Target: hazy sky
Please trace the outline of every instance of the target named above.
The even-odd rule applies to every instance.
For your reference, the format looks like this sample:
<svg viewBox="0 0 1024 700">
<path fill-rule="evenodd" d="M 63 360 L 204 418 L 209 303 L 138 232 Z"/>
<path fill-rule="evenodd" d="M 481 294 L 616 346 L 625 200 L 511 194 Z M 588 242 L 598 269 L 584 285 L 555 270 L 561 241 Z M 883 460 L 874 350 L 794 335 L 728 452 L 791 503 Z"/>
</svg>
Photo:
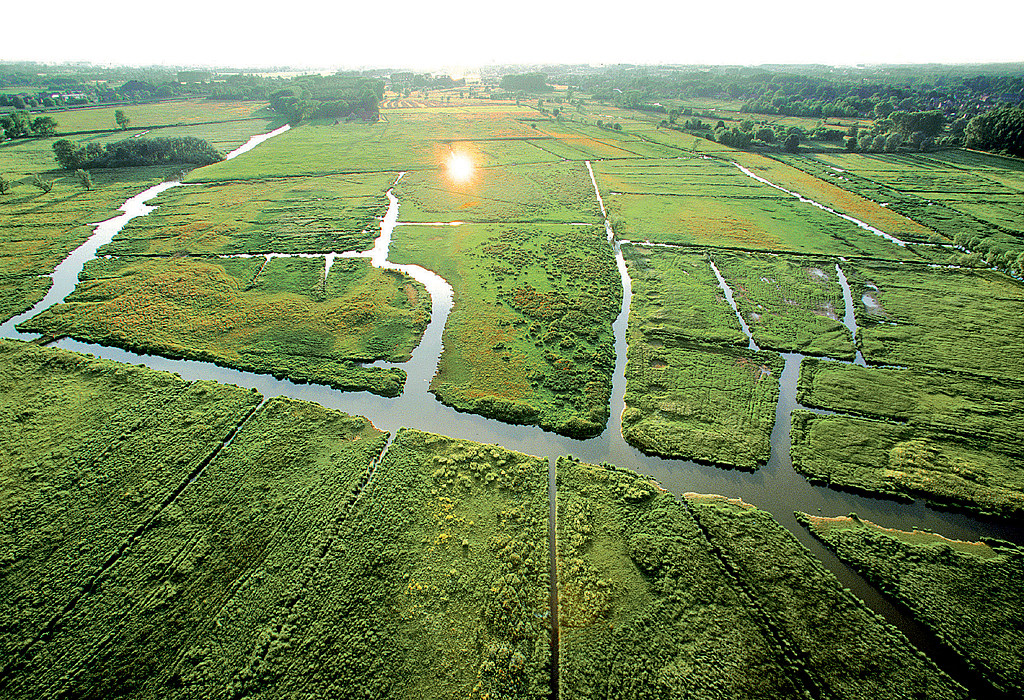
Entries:
<svg viewBox="0 0 1024 700">
<path fill-rule="evenodd" d="M 8 3 L 3 10 L 5 28 L 0 45 L 0 60 L 85 61 L 99 63 L 256 66 L 291 65 L 332 67 L 379 66 L 433 68 L 483 65 L 491 63 L 821 63 L 825 64 L 1024 61 L 1024 0 L 979 0 L 951 5 L 900 0 L 822 1 L 726 0 L 722 2 L 542 2 L 538 0 L 432 2 L 407 0 L 315 3 L 278 3 L 259 13 L 255 2 L 182 0 L 166 3 L 95 3 L 59 0 L 42 6 L 29 2 Z"/>
</svg>

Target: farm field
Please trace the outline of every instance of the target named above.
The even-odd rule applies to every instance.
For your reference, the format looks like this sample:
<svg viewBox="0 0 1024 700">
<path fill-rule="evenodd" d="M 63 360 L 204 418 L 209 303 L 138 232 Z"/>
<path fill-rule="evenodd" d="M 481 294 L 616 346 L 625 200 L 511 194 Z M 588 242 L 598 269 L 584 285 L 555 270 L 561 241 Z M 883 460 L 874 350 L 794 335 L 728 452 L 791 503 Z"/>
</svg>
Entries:
<svg viewBox="0 0 1024 700">
<path fill-rule="evenodd" d="M 1021 380 L 1024 376 L 1024 355 L 1020 351 L 1020 339 L 1024 333 L 1024 317 L 1018 312 L 1024 297 L 1024 288 L 1016 281 L 999 273 L 987 270 L 952 269 L 861 261 L 843 266 L 851 286 L 863 354 L 869 363 L 966 372 L 996 379 Z"/>
<path fill-rule="evenodd" d="M 169 177 L 176 176 L 180 168 L 156 167 L 97 169 L 91 171 L 92 188 L 84 189 L 74 174 L 57 168 L 52 147 L 58 137 L 4 142 L 0 147 L 3 163 L 1 175 L 13 183 L 12 191 L 0 200 L 0 317 L 3 321 L 26 310 L 43 297 L 52 283 L 47 277 L 57 264 L 92 234 L 92 224 L 115 216 L 120 205 L 129 198 Z M 238 105 L 216 108 L 205 100 L 184 103 L 139 106 L 140 119 L 160 118 L 183 124 L 195 124 L 149 135 L 172 136 L 194 136 L 208 139 L 218 148 L 227 151 L 241 145 L 253 135 L 267 131 L 271 117 L 235 122 L 222 121 L 238 118 Z M 84 136 L 82 142 L 110 143 L 141 134 L 143 130 L 117 131 L 112 109 L 51 112 L 60 126 L 60 131 L 110 128 L 110 133 Z M 54 184 L 48 194 L 29 184 L 35 174 Z M 254 109 L 251 104 L 244 107 L 250 113 Z"/>
<path fill-rule="evenodd" d="M 586 438 L 601 433 L 607 420 L 614 356 L 611 323 L 620 311 L 621 289 L 612 253 L 600 226 L 550 225 L 510 223 L 451 226 L 398 226 L 392 244 L 392 261 L 424 265 L 446 279 L 454 288 L 454 305 L 444 332 L 444 348 L 430 389 L 442 402 L 453 407 L 510 422 L 533 424 L 564 434 Z"/>
<path fill-rule="evenodd" d="M 765 463 L 770 455 L 770 438 L 775 418 L 783 360 L 774 352 L 683 345 L 658 347 L 645 343 L 637 333 L 630 333 L 622 425 L 623 438 L 646 453 L 752 470 Z"/>
<path fill-rule="evenodd" d="M 1006 517 L 1017 517 L 1024 509 L 1024 474 L 1018 448 L 987 444 L 986 436 L 963 436 L 909 424 L 840 415 L 821 415 L 799 410 L 792 413 L 791 450 L 794 468 L 812 481 L 836 487 L 909 500 L 922 497 L 932 503 Z"/>
<path fill-rule="evenodd" d="M 992 250 L 1016 258 L 1024 249 L 1024 165 L 1017 159 L 961 150 L 951 150 L 921 154 L 819 154 L 806 158 L 786 157 L 786 161 L 818 177 L 837 180 L 842 177 L 841 186 L 869 199 L 885 204 L 886 208 L 910 218 L 964 247 L 981 253 L 984 259 Z M 951 250 L 950 259 L 957 253 Z"/>
<path fill-rule="evenodd" d="M 831 214 L 745 175 L 726 158 L 703 158 L 688 154 L 679 159 L 597 162 L 594 168 L 616 235 L 622 239 L 662 243 L 836 255 L 875 256 L 885 259 L 916 259 L 914 254 L 835 215 Z"/>
<path fill-rule="evenodd" d="M 321 253 L 369 250 L 380 231 L 378 221 L 387 210 L 386 193 L 398 173 L 372 173 L 368 174 L 203 183 L 166 190 L 151 201 L 158 209 L 149 215 L 131 221 L 114 240 L 99 251 L 105 255 L 239 254 L 292 253 Z"/>
<path fill-rule="evenodd" d="M 383 359 L 396 362 L 407 361 L 430 319 L 430 299 L 423 285 L 401 273 L 372 267 L 366 259 L 338 258 L 327 273 L 324 257 L 172 258 L 96 258 L 84 268 L 81 282 L 67 300 L 22 323 L 21 328 L 55 337 L 64 336 L 151 353 L 209 361 L 242 369 L 328 385 L 345 390 L 366 390 L 389 397 L 401 394 L 406 372 L 397 368 L 363 367 L 357 363 Z"/>
<path fill-rule="evenodd" d="M 826 518 L 801 514 L 801 522 L 841 558 L 859 570 L 870 580 L 912 610 L 917 618 L 934 631 L 1002 692 L 1020 695 L 1024 690 L 1024 678 L 1018 654 L 1022 641 L 1024 601 L 1019 583 L 1024 573 L 1024 555 L 1018 547 L 1006 542 L 961 542 L 928 532 L 892 530 L 852 517 Z"/>
<path fill-rule="evenodd" d="M 804 547 L 787 531 L 776 525 L 771 515 L 745 503 L 716 496 L 688 495 L 687 502 L 701 531 L 778 638 L 804 662 L 807 681 L 823 697 L 848 698 L 940 697 L 968 697 L 966 692 L 915 649 L 897 629 L 881 621 L 833 578 L 817 561 L 804 555 Z"/>
</svg>

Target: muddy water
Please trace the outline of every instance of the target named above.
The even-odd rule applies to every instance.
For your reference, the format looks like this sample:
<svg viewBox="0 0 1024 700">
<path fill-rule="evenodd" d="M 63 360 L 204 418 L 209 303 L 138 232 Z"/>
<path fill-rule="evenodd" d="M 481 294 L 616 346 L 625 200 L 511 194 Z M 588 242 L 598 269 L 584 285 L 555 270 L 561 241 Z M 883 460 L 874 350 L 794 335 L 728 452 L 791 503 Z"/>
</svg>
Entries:
<svg viewBox="0 0 1024 700">
<path fill-rule="evenodd" d="M 845 310 L 843 320 L 843 324 L 850 330 L 851 336 L 856 346 L 857 336 L 857 332 L 856 319 L 852 294 L 847 278 L 838 262 L 835 266 L 838 280 L 841 286 L 844 300 Z M 862 366 L 866 366 L 866 362 L 859 347 L 856 347 L 855 364 Z"/>
<path fill-rule="evenodd" d="M 715 493 L 739 498 L 771 513 L 848 587 L 922 646 L 930 649 L 930 637 L 900 609 L 827 551 L 796 522 L 793 511 L 830 515 L 853 513 L 886 527 L 931 529 L 955 539 L 976 539 L 986 536 L 1024 542 L 1020 526 L 931 509 L 922 502 L 905 503 L 846 493 L 810 484 L 793 469 L 789 450 L 790 412 L 798 407 L 795 397 L 801 355 L 786 354 L 775 426 L 771 436 L 771 457 L 767 465 L 752 473 L 723 469 L 681 460 L 668 460 L 646 456 L 623 442 L 620 429 L 625 385 L 626 326 L 632 293 L 625 265 L 609 224 L 605 222 L 624 287 L 622 307 L 614 325 L 616 359 L 609 428 L 596 438 L 580 441 L 546 432 L 531 426 L 512 426 L 475 415 L 459 413 L 438 403 L 426 389 L 436 370 L 445 319 L 451 307 L 451 287 L 437 275 L 417 266 L 397 266 L 387 260 L 387 242 L 398 225 L 398 200 L 389 192 L 390 205 L 373 251 L 335 253 L 346 256 L 367 256 L 376 264 L 399 268 L 425 283 L 433 298 L 432 319 L 411 362 L 401 365 L 408 373 L 408 384 L 402 396 L 389 399 L 365 393 L 343 393 L 320 385 L 300 384 L 205 363 L 150 356 L 63 339 L 59 344 L 63 348 L 174 372 L 189 380 L 208 379 L 256 389 L 267 397 L 285 395 L 368 417 L 379 428 L 393 433 L 404 425 L 455 437 L 499 445 L 532 455 L 551 456 L 570 454 L 590 463 L 608 462 L 648 474 L 677 496 L 688 492 Z M 54 272 L 55 288 L 33 310 L 0 327 L 2 337 L 29 337 L 16 332 L 14 324 L 61 300 L 73 288 L 82 265 L 133 216 L 149 213 L 143 202 L 176 183 L 163 183 L 132 198 L 123 207 L 125 214 L 100 225 L 93 237 Z M 848 314 L 853 307 L 848 286 L 841 275 Z"/>
</svg>

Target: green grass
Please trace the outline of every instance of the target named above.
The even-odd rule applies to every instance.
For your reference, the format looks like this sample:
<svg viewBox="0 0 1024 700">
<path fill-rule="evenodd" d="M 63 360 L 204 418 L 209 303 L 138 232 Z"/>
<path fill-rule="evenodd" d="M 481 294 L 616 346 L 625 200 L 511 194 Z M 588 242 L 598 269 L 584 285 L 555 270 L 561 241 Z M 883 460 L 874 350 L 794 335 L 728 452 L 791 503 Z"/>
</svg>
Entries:
<svg viewBox="0 0 1024 700">
<path fill-rule="evenodd" d="M 908 369 L 869 368 L 848 364 L 805 358 L 801 365 L 797 398 L 802 405 L 862 416 L 904 422 L 912 426 L 960 435 L 1008 453 L 1014 453 L 1024 430 L 1024 387 L 1021 383 L 1007 380 L 998 381 L 961 374 Z"/>
<path fill-rule="evenodd" d="M 92 171 L 93 189 L 86 191 L 72 173 L 58 169 L 51 146 L 56 138 L 16 140 L 0 145 L 0 174 L 15 184 L 10 194 L 0 196 L 0 319 L 5 320 L 26 310 L 43 297 L 51 284 L 48 276 L 57 264 L 91 235 L 93 230 L 88 224 L 112 218 L 125 200 L 169 177 L 175 177 L 180 169 L 171 167 L 104 169 Z M 245 142 L 250 136 L 267 130 L 267 120 L 204 124 L 196 122 L 239 118 L 239 106 L 195 101 L 137 106 L 142 120 L 136 126 L 161 123 L 194 125 L 153 132 L 150 136 L 190 135 L 209 139 L 219 148 L 229 150 Z M 110 127 L 112 133 L 83 136 L 80 140 L 104 143 L 120 140 L 145 129 L 117 132 L 112 108 L 55 112 L 62 132 Z M 52 191 L 46 194 L 28 183 L 37 174 L 54 183 Z M 255 108 L 248 103 L 244 108 L 246 116 Z"/>
<path fill-rule="evenodd" d="M 206 382 L 185 382 L 175 375 L 18 342 L 0 341 L 0 443 L 3 457 L 0 461 L 0 548 L 3 574 L 0 578 L 4 685 L 30 683 L 30 676 L 22 670 L 11 676 L 11 670 L 27 664 L 45 672 L 53 653 L 47 642 L 54 629 L 65 629 L 81 608 L 70 609 L 80 597 L 88 603 L 101 569 L 122 555 L 139 532 L 148 528 L 176 492 L 259 403 L 260 395 L 235 387 Z M 19 695 L 37 698 L 48 683 Z"/>
<path fill-rule="evenodd" d="M 125 255 L 166 255 L 184 252 L 193 254 L 282 253 L 322 253 L 369 249 L 380 231 L 378 219 L 386 213 L 387 200 L 384 194 L 396 177 L 396 173 L 375 173 L 355 176 L 329 176 L 199 184 L 169 189 L 150 202 L 159 208 L 148 216 L 135 219 L 106 246 L 101 249 L 100 254 Z"/>
<path fill-rule="evenodd" d="M 454 287 L 454 305 L 443 335 L 444 348 L 431 389 L 445 404 L 514 423 L 531 423 L 556 432 L 582 437 L 599 434 L 607 422 L 614 354 L 611 324 L 620 309 L 621 289 L 611 249 L 600 226 L 512 224 L 450 226 L 446 227 L 398 226 L 393 237 L 391 258 L 394 262 L 419 264 L 438 273 Z"/>
<path fill-rule="evenodd" d="M 558 459 L 558 470 L 559 696 L 565 699 L 618 697 L 757 698 L 802 698 L 803 687 L 788 667 L 787 653 L 777 646 L 700 531 L 686 507 L 636 473 L 606 465 L 586 465 L 565 457 Z"/>
<path fill-rule="evenodd" d="M 731 289 L 738 307 L 759 347 L 784 352 L 797 352 L 853 360 L 855 352 L 851 334 L 841 321 L 845 312 L 845 304 L 833 260 L 810 257 L 788 257 L 714 252 L 712 258 Z"/>
<path fill-rule="evenodd" d="M 716 497 L 690 495 L 686 500 L 702 531 L 781 642 L 794 651 L 816 697 L 847 698 L 854 700 L 922 697 L 935 698 L 967 698 L 966 691 L 943 673 L 933 662 L 921 655 L 898 630 L 870 611 L 813 558 L 797 539 L 774 521 L 770 514 L 743 503 Z"/>
<path fill-rule="evenodd" d="M 1024 474 L 1018 450 L 1012 447 L 1007 452 L 989 444 L 985 436 L 961 436 L 907 424 L 837 415 L 828 416 L 795 410 L 792 417 L 792 456 L 794 467 L 811 480 L 840 488 L 905 499 L 924 498 L 937 505 L 960 508 L 1003 517 L 1016 517 L 1024 510 Z"/>
<path fill-rule="evenodd" d="M 692 250 L 651 247 L 623 244 L 621 248 L 632 284 L 630 315 L 631 340 L 652 344 L 673 345 L 689 341 L 728 346 L 746 346 L 747 340 L 733 311 L 718 285 L 706 253 Z"/>
<path fill-rule="evenodd" d="M 422 285 L 400 273 L 372 268 L 366 259 L 337 259 L 325 281 L 323 258 L 180 258 L 97 259 L 86 266 L 82 281 L 66 303 L 54 306 L 24 323 L 22 329 L 170 356 L 197 359 L 301 381 L 322 383 L 346 390 L 365 390 L 388 396 L 400 394 L 405 377 L 403 370 L 359 366 L 356 362 L 380 359 L 407 361 L 429 320 L 431 299 Z"/>
<path fill-rule="evenodd" d="M 764 250 L 844 255 L 866 255 L 900 259 L 914 256 L 903 249 L 844 220 L 744 175 L 726 158 L 700 159 L 687 154 L 680 160 L 601 161 L 593 166 L 617 236 L 626 240 Z"/>
<path fill-rule="evenodd" d="M 237 692 L 272 698 L 347 695 L 356 687 L 372 697 L 439 698 L 462 697 L 546 698 L 549 692 L 547 462 L 500 448 L 403 429 L 345 521 L 313 535 L 303 557 L 285 565 L 296 574 L 291 585 L 277 600 L 270 620 L 240 662 L 230 686 Z M 239 608 L 247 611 L 256 600 L 246 594 L 235 601 Z M 223 638 L 227 642 L 235 631 L 228 627 Z M 224 663 L 224 675 L 233 671 Z"/>
<path fill-rule="evenodd" d="M 1018 281 L 996 272 L 864 262 L 846 264 L 844 271 L 850 280 L 863 354 L 869 363 L 966 372 L 995 378 L 1018 380 L 1024 379 L 1024 356 L 1020 351 L 1020 340 L 1024 332 L 1024 317 L 1019 312 L 1024 296 L 1024 288 Z"/>
<path fill-rule="evenodd" d="M 1024 674 L 1020 661 L 1020 650 L 1024 642 L 1024 590 L 1020 585 L 1024 572 L 1024 551 L 1010 543 L 969 543 L 949 540 L 937 534 L 891 530 L 854 518 L 825 518 L 798 513 L 799 520 L 840 557 L 873 583 L 908 607 L 915 617 L 938 635 L 1002 692 L 1015 695 L 1024 694 Z"/>
<path fill-rule="evenodd" d="M 579 162 L 503 167 L 475 168 L 469 181 L 463 183 L 453 179 L 445 166 L 438 170 L 425 170 L 408 173 L 395 188 L 400 201 L 400 220 L 404 222 L 470 221 L 475 222 L 509 221 L 547 223 L 600 223 L 600 212 L 586 168 Z"/>
<path fill-rule="evenodd" d="M 622 429 L 624 440 L 647 453 L 672 458 L 689 459 L 752 470 L 767 462 L 770 455 L 770 436 L 774 424 L 783 360 L 777 353 L 695 346 L 653 346 L 642 341 L 635 332 L 630 332 Z"/>
</svg>

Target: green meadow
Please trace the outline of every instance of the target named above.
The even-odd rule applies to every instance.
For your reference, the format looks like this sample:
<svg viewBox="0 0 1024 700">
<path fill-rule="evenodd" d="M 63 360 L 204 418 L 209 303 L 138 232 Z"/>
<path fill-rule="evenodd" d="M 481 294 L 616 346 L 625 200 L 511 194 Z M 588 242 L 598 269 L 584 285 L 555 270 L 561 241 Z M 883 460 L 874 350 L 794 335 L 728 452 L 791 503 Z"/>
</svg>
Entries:
<svg viewBox="0 0 1024 700">
<path fill-rule="evenodd" d="M 173 258 L 97 258 L 86 266 L 80 284 L 66 300 L 22 324 L 24 330 L 127 348 L 135 351 L 200 360 L 301 381 L 325 384 L 347 390 L 365 390 L 388 396 L 400 395 L 406 377 L 403 369 L 364 367 L 358 363 L 382 359 L 397 362 L 408 360 L 430 318 L 430 299 L 424 287 L 404 274 L 372 267 L 366 259 L 338 258 L 326 276 L 324 257 Z"/>
</svg>

